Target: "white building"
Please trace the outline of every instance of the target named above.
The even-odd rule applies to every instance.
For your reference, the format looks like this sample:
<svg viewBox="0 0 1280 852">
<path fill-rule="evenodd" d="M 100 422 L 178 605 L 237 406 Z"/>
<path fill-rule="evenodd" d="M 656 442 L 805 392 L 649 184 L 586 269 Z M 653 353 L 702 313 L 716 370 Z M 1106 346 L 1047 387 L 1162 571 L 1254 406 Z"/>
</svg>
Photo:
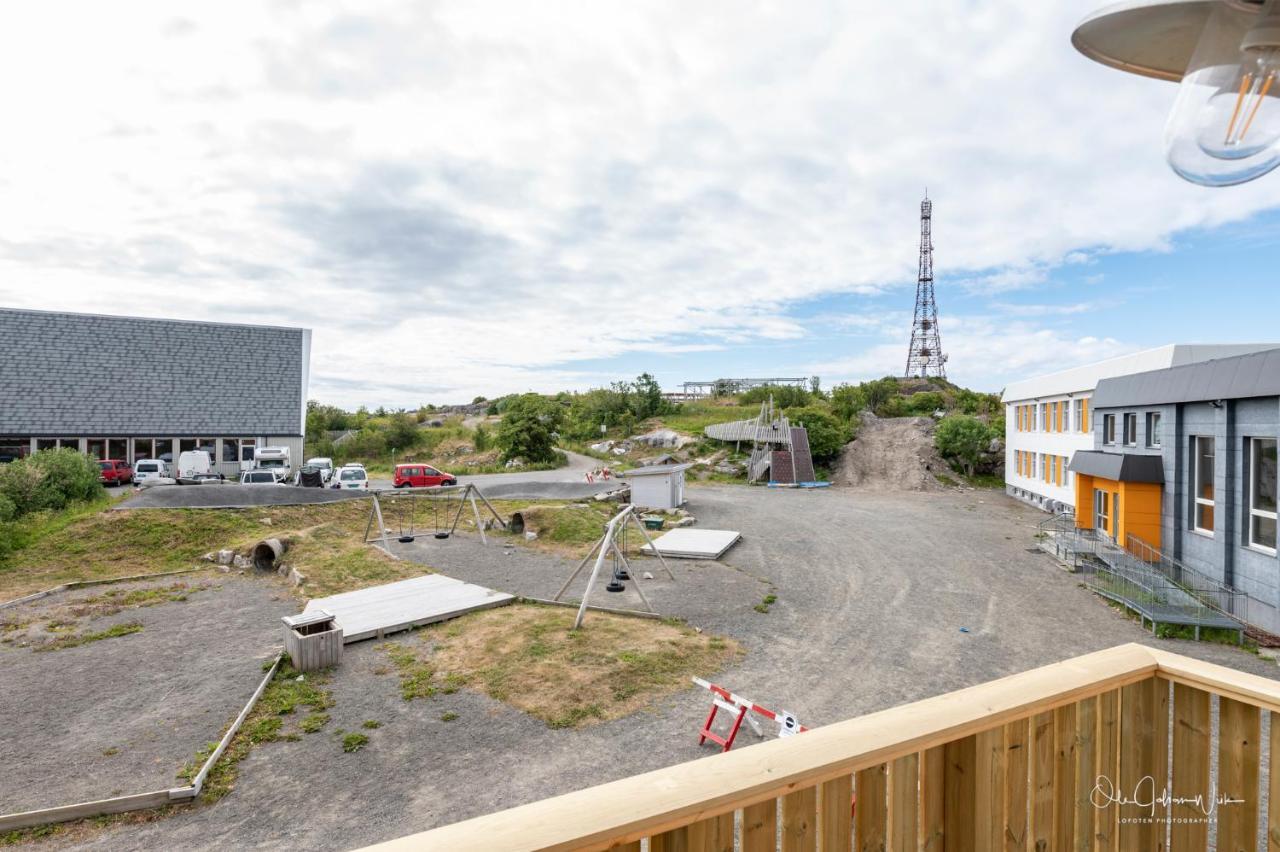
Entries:
<svg viewBox="0 0 1280 852">
<path fill-rule="evenodd" d="M 1276 348 L 1277 344 L 1230 344 L 1200 345 L 1172 344 L 1009 384 L 1004 392 L 1006 453 L 1006 493 L 1051 512 L 1074 510 L 1074 484 L 1068 466 L 1075 451 L 1094 449 L 1093 424 L 1089 406 L 1095 388 L 1102 379 L 1167 368 Z"/>
<path fill-rule="evenodd" d="M 672 465 L 657 465 L 642 467 L 620 473 L 620 477 L 627 479 L 631 487 L 631 503 L 638 507 L 650 509 L 667 509 L 678 508 L 684 504 L 685 472 L 692 464 L 674 464 Z"/>
</svg>

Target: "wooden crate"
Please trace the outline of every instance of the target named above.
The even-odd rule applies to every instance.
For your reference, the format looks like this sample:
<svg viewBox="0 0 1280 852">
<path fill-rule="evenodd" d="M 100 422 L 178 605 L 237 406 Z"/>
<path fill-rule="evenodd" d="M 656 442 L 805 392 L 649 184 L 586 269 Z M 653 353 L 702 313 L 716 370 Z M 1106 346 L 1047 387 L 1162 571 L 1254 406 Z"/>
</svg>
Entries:
<svg viewBox="0 0 1280 852">
<path fill-rule="evenodd" d="M 343 632 L 333 615 L 323 610 L 313 610 L 299 615 L 283 617 L 285 648 L 295 669 L 304 672 L 332 667 L 341 663 L 343 644 Z"/>
</svg>

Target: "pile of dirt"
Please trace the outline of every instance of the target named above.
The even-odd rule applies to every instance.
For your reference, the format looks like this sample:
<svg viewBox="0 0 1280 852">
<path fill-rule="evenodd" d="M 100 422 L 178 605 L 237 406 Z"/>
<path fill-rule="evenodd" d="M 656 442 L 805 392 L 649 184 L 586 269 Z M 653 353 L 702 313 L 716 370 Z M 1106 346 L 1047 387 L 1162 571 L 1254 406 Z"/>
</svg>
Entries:
<svg viewBox="0 0 1280 852">
<path fill-rule="evenodd" d="M 864 411 L 856 439 L 845 447 L 837 463 L 833 478 L 834 485 L 881 491 L 935 491 L 947 488 L 937 479 L 937 475 L 952 477 L 957 476 L 935 450 L 933 438 L 936 423 L 929 417 L 879 418 Z"/>
</svg>

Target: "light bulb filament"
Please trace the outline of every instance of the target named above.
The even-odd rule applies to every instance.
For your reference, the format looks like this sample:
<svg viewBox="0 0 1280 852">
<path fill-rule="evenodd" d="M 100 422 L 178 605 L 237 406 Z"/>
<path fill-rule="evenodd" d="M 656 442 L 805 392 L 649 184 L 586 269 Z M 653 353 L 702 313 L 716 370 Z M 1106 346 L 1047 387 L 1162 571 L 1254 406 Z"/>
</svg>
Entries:
<svg viewBox="0 0 1280 852">
<path fill-rule="evenodd" d="M 1257 96 L 1249 115 L 1242 128 L 1240 134 L 1238 141 L 1242 141 L 1253 121 L 1275 78 L 1274 73 L 1269 73 L 1266 78 L 1265 82 Z"/>
<path fill-rule="evenodd" d="M 1252 75 L 1247 73 L 1242 76 L 1238 96 L 1234 108 L 1226 133 L 1224 140 L 1224 144 L 1232 144 L 1232 137 L 1236 122 L 1239 116 L 1246 93 L 1250 86 L 1252 81 Z"/>
</svg>

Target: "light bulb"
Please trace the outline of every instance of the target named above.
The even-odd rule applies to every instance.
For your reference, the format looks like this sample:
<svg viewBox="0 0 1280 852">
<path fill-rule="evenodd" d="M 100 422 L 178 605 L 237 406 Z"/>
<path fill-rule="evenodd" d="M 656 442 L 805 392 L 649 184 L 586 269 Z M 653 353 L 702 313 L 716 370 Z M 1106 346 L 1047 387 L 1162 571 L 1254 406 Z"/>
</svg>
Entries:
<svg viewBox="0 0 1280 852">
<path fill-rule="evenodd" d="M 1277 3 L 1271 0 L 1260 14 L 1219 2 L 1211 13 L 1185 73 L 1165 131 L 1166 155 L 1170 166 L 1185 179 L 1207 186 L 1227 186 L 1252 180 L 1280 165 L 1280 16 Z"/>
</svg>

